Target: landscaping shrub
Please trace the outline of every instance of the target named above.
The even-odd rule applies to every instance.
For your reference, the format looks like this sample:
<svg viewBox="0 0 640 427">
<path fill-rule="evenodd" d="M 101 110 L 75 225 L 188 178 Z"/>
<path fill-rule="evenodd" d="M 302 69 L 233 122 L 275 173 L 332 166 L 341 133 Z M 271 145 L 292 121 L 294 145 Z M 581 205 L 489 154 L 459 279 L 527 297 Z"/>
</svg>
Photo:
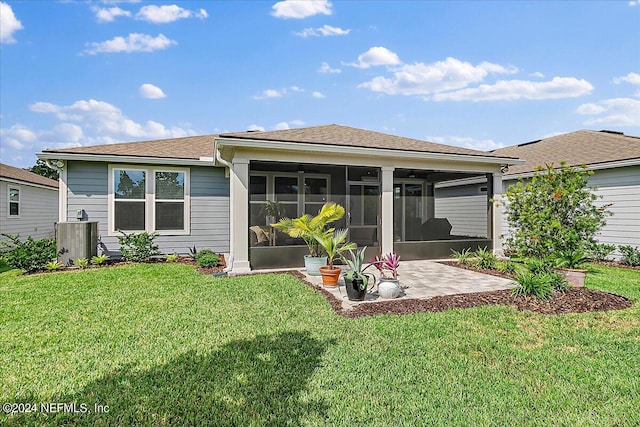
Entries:
<svg viewBox="0 0 640 427">
<path fill-rule="evenodd" d="M 75 260 L 76 267 L 77 266 L 81 268 L 84 269 L 89 267 L 89 260 L 86 258 L 79 258 Z"/>
<path fill-rule="evenodd" d="M 473 255 L 473 254 L 470 250 L 470 248 L 465 248 L 467 249 L 464 249 L 460 252 L 453 250 L 452 251 L 452 255 L 454 259 L 456 259 L 457 263 L 459 264 L 466 265 L 470 264 L 471 259 Z"/>
<path fill-rule="evenodd" d="M 203 249 L 196 254 L 196 261 L 198 266 L 203 268 L 207 268 L 216 267 L 220 265 L 220 260 L 219 255 L 208 249 Z"/>
<path fill-rule="evenodd" d="M 485 247 L 486 248 L 480 248 L 474 252 L 474 256 L 476 259 L 476 266 L 481 269 L 494 269 L 498 260 L 496 256 L 489 250 Z"/>
<path fill-rule="evenodd" d="M 49 271 L 56 271 L 62 269 L 64 266 L 56 260 L 54 260 L 49 262 L 45 265 L 45 269 Z"/>
<path fill-rule="evenodd" d="M 565 277 L 561 275 L 556 272 L 553 272 L 546 275 L 549 279 L 549 282 L 553 290 L 560 291 L 566 290 L 570 287 Z"/>
<path fill-rule="evenodd" d="M 533 274 L 530 272 L 525 272 L 517 275 L 516 280 L 519 284 L 510 291 L 514 295 L 521 295 L 534 296 L 543 299 L 549 298 L 553 292 L 553 288 L 551 284 L 551 280 L 548 274 Z"/>
<path fill-rule="evenodd" d="M 533 257 L 526 260 L 526 265 L 528 270 L 534 275 L 543 275 L 548 274 L 553 272 L 552 266 L 550 261 L 546 259 Z"/>
<path fill-rule="evenodd" d="M 593 260 L 598 261 L 607 261 L 609 256 L 616 249 L 615 245 L 607 244 L 597 244 L 590 250 L 590 256 Z"/>
<path fill-rule="evenodd" d="M 170 263 L 174 263 L 178 261 L 179 257 L 180 256 L 176 253 L 172 253 L 174 254 L 167 254 L 166 257 L 166 262 Z"/>
<path fill-rule="evenodd" d="M 562 161 L 560 169 L 555 169 L 553 164 L 536 168 L 533 177 L 527 182 L 519 180 L 517 184 L 510 186 L 505 195 L 508 202 L 505 206 L 505 215 L 514 233 L 506 239 L 508 247 L 522 255 L 542 257 L 557 251 L 590 251 L 596 244 L 595 235 L 606 223 L 605 219 L 610 213 L 606 208 L 594 206 L 594 202 L 599 198 L 587 185 L 587 179 L 593 172 L 587 171 L 585 166 L 580 169 L 572 168 Z"/>
<path fill-rule="evenodd" d="M 104 254 L 100 255 L 91 257 L 91 264 L 96 265 L 102 265 L 106 263 L 108 261 L 109 257 L 108 255 Z"/>
<path fill-rule="evenodd" d="M 29 236 L 24 242 L 19 239 L 19 235 L 3 234 L 1 235 L 9 240 L 9 242 L 3 241 L 0 244 L 8 249 L 0 255 L 8 265 L 28 272 L 32 272 L 45 269 L 48 263 L 52 260 L 56 259 L 56 243 L 54 239 L 45 239 L 35 240 Z"/>
<path fill-rule="evenodd" d="M 499 264 L 498 265 L 497 267 L 500 272 L 508 274 L 514 274 L 516 271 L 516 266 L 514 262 L 510 260 L 508 260 L 504 262 Z"/>
<path fill-rule="evenodd" d="M 629 245 L 623 245 L 618 247 L 623 256 L 620 263 L 633 267 L 640 266 L 640 248 L 635 248 Z"/>
<path fill-rule="evenodd" d="M 118 241 L 121 246 L 120 250 L 123 256 L 126 261 L 140 262 L 147 261 L 152 256 L 161 254 L 160 253 L 158 245 L 154 244 L 154 240 L 158 235 L 158 233 L 149 233 L 147 232 L 127 234 L 121 231 L 118 231 L 123 235 L 118 237 Z"/>
</svg>

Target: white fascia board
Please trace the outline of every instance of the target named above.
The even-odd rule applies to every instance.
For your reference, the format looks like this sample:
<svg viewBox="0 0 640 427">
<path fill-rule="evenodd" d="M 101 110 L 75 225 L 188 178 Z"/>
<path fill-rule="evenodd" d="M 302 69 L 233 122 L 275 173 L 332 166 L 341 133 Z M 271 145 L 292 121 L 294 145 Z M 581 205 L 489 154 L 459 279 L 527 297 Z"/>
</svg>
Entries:
<svg viewBox="0 0 640 427">
<path fill-rule="evenodd" d="M 216 139 L 217 147 L 225 147 L 223 146 L 273 150 L 315 152 L 335 153 L 336 148 L 350 150 L 354 154 L 359 154 L 371 157 L 382 157 L 387 158 L 391 157 L 430 160 L 447 160 L 458 161 L 462 160 L 471 161 L 475 163 L 485 163 L 505 165 L 506 164 L 511 165 L 524 164 L 523 160 L 510 158 L 477 156 L 462 154 L 453 154 L 413 151 L 386 149 L 339 145 L 331 145 L 297 142 L 275 141 L 270 141 L 247 139 L 225 138 L 220 137 Z"/>
<path fill-rule="evenodd" d="M 460 186 L 478 184 L 486 184 L 487 180 L 486 176 L 479 177 L 475 177 L 458 179 L 436 183 L 434 184 L 435 188 L 459 187 Z"/>
<path fill-rule="evenodd" d="M 634 159 L 630 159 L 607 162 L 600 163 L 594 164 L 588 164 L 586 170 L 598 170 L 611 169 L 623 167 L 636 166 L 640 165 L 640 158 L 636 158 Z M 523 178 L 529 178 L 533 176 L 533 171 L 516 174 L 503 176 L 503 181 L 517 180 Z"/>
<path fill-rule="evenodd" d="M 113 163 L 142 164 L 155 164 L 170 165 L 193 166 L 215 166 L 213 157 L 203 157 L 198 160 L 194 159 L 164 158 L 136 156 L 104 155 L 77 153 L 40 152 L 36 154 L 38 158 L 45 160 L 49 160 L 53 159 L 60 160 L 89 161 L 94 161 Z"/>
<path fill-rule="evenodd" d="M 52 187 L 26 181 L 19 180 L 3 177 L 1 177 L 0 180 L 6 182 L 20 185 L 31 186 L 33 187 L 45 189 L 53 191 L 58 191 L 58 187 Z"/>
</svg>

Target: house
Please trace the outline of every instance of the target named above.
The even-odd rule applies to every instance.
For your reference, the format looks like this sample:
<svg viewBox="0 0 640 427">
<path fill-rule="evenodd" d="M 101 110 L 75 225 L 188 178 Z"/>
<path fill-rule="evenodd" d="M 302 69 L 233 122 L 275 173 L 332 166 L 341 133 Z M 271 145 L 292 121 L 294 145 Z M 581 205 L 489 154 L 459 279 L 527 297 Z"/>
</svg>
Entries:
<svg viewBox="0 0 640 427">
<path fill-rule="evenodd" d="M 58 208 L 58 182 L 25 170 L 0 163 L 0 233 L 15 235 L 19 234 L 21 240 L 30 236 L 36 239 L 53 237 L 55 224 L 59 217 Z"/>
<path fill-rule="evenodd" d="M 505 189 L 520 178 L 525 179 L 532 176 L 534 168 L 539 165 L 552 164 L 559 165 L 562 160 L 573 166 L 586 165 L 587 169 L 595 172 L 589 179 L 589 185 L 595 188 L 595 193 L 603 197 L 597 202 L 602 205 L 610 204 L 609 210 L 614 214 L 607 219 L 607 223 L 597 238 L 602 243 L 640 247 L 640 137 L 626 135 L 621 132 L 582 130 L 495 150 L 491 153 L 500 156 L 517 157 L 525 161 L 521 164 L 510 166 L 503 178 L 503 185 Z M 503 223 L 503 229 L 507 231 L 507 224 Z"/>
<path fill-rule="evenodd" d="M 61 199 L 60 221 L 97 220 L 102 249 L 117 254 L 119 230 L 159 232 L 157 242 L 164 253 L 185 253 L 188 247 L 206 248 L 229 253 L 233 272 L 264 268 L 300 266 L 306 249 L 303 243 L 278 234 L 269 225 L 275 218 L 264 207 L 276 202 L 282 216 L 294 217 L 307 213 L 315 214 L 326 201 L 333 201 L 345 206 L 347 214 L 336 226 L 348 228 L 350 240 L 368 248 L 368 256 L 395 251 L 407 260 L 450 256 L 452 249 L 488 247 L 500 252 L 501 216 L 489 199 L 500 199 L 503 169 L 522 163 L 514 157 L 450 146 L 339 125 L 327 125 L 265 132 L 252 131 L 43 151 L 37 157 L 59 166 Z M 458 229 L 456 217 L 447 218 L 434 194 L 438 183 L 480 177 L 487 182 L 483 197 L 474 199 L 477 206 L 460 208 L 484 212 L 484 227 L 471 233 Z"/>
</svg>

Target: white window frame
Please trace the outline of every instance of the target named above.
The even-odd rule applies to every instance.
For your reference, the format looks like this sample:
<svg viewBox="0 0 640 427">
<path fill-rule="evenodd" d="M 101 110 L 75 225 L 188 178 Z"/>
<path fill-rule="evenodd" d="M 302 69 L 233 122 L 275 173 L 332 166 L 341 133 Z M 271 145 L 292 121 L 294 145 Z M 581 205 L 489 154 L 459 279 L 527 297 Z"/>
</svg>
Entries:
<svg viewBox="0 0 640 427">
<path fill-rule="evenodd" d="M 22 211 L 21 196 L 21 188 L 17 186 L 7 186 L 7 219 L 20 219 Z M 18 203 L 18 215 L 11 215 L 11 203 Z M 11 201 L 11 190 L 18 190 L 18 201 Z"/>
<path fill-rule="evenodd" d="M 144 171 L 146 175 L 145 180 L 145 199 L 135 199 L 135 201 L 145 200 L 145 230 L 121 230 L 127 233 L 133 232 L 137 233 L 145 231 L 151 233 L 156 232 L 160 235 L 190 235 L 190 168 L 170 167 L 158 167 L 127 164 L 110 164 L 108 168 L 108 236 L 119 236 L 120 234 L 115 228 L 115 203 L 116 201 L 114 193 L 114 170 L 129 170 Z M 156 201 L 164 201 L 165 199 L 155 199 L 155 176 L 156 172 L 180 172 L 184 173 L 184 199 L 174 199 L 169 201 L 183 201 L 184 205 L 184 228 L 181 230 L 155 230 L 155 205 Z M 129 199 L 117 199 L 120 201 L 126 201 Z"/>
</svg>

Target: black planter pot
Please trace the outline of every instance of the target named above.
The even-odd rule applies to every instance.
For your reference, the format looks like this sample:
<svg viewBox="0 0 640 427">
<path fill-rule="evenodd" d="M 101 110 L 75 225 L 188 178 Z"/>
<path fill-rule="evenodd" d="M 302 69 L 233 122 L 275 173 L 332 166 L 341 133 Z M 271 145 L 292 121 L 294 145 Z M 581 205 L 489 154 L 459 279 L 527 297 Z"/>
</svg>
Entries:
<svg viewBox="0 0 640 427">
<path fill-rule="evenodd" d="M 352 301 L 364 301 L 366 293 L 367 290 L 362 278 L 355 278 L 351 280 L 345 278 L 345 285 L 347 293 L 348 299 Z"/>
</svg>

